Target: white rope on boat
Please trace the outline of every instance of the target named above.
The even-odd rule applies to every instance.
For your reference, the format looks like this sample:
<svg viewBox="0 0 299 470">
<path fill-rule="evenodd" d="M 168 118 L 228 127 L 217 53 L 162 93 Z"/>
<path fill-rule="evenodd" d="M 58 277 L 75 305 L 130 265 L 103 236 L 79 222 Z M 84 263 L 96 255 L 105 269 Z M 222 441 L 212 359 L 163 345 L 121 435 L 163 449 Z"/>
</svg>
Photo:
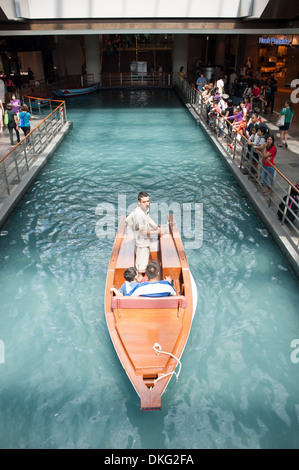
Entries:
<svg viewBox="0 0 299 470">
<path fill-rule="evenodd" d="M 153 348 L 155 351 L 157 355 L 163 354 L 171 356 L 171 357 L 177 361 L 177 364 L 179 364 L 179 369 L 177 373 L 175 370 L 169 373 L 161 375 L 156 379 L 154 381 L 154 385 L 160 380 L 170 375 L 175 375 L 176 377 L 176 381 L 178 381 L 178 378 L 180 374 L 181 368 L 181 364 L 180 360 L 173 355 L 173 354 L 162 350 L 162 348 L 160 344 L 159 343 L 155 343 L 153 346 Z"/>
</svg>

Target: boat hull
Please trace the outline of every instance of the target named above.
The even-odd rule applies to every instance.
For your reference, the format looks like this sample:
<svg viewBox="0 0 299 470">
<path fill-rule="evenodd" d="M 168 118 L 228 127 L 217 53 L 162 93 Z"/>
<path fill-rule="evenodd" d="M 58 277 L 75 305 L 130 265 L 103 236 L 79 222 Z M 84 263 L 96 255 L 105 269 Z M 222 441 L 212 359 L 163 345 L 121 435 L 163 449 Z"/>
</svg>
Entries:
<svg viewBox="0 0 299 470">
<path fill-rule="evenodd" d="M 83 95 L 94 92 L 98 89 L 98 83 L 94 85 L 89 87 L 75 88 L 66 88 L 57 90 L 53 90 L 53 94 L 58 97 L 64 98 L 69 97 L 71 97 Z"/>
<path fill-rule="evenodd" d="M 179 372 L 181 366 L 180 359 L 187 341 L 196 307 L 197 297 L 195 283 L 190 272 L 179 233 L 171 216 L 170 217 L 169 232 L 160 237 L 157 251 L 151 251 L 151 258 L 161 266 L 162 279 L 166 275 L 171 276 L 178 295 L 160 298 L 119 297 L 110 292 L 111 287 L 119 288 L 123 281 L 123 271 L 128 267 L 134 265 L 134 249 L 133 234 L 125 223 L 125 218 L 122 218 L 114 244 L 107 274 L 105 298 L 105 310 L 106 320 L 111 339 L 118 356 L 141 401 L 141 410 L 161 410 L 161 398 L 173 374 L 178 378 Z"/>
</svg>

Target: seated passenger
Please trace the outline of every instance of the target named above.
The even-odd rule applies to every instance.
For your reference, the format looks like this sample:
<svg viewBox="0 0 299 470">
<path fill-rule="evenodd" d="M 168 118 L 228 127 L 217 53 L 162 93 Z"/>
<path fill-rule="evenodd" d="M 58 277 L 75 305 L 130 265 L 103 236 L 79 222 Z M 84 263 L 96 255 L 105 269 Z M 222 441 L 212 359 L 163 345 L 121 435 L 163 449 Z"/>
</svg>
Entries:
<svg viewBox="0 0 299 470">
<path fill-rule="evenodd" d="M 141 279 L 139 278 L 140 276 L 135 268 L 136 267 L 129 267 L 124 271 L 124 275 L 125 281 L 122 285 L 119 290 L 113 287 L 110 290 L 110 292 L 114 292 L 117 296 L 125 296 L 130 295 L 130 293 L 135 286 L 137 286 Z"/>
<path fill-rule="evenodd" d="M 163 281 L 158 279 L 159 273 L 159 268 L 157 264 L 151 261 L 146 268 L 146 274 L 149 280 L 146 282 L 140 283 L 135 286 L 128 295 L 132 296 L 153 297 L 163 297 L 171 295 L 176 295 L 176 292 L 171 283 L 171 278 L 167 277 Z"/>
</svg>

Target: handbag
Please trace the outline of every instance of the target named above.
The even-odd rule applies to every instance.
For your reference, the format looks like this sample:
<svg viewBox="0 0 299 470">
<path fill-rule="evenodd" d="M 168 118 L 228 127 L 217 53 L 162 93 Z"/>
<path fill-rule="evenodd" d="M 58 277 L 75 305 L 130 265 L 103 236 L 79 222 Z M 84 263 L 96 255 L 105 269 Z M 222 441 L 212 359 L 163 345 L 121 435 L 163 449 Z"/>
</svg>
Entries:
<svg viewBox="0 0 299 470">
<path fill-rule="evenodd" d="M 18 126 L 19 128 L 23 127 L 23 121 L 21 116 L 17 116 L 19 117 Z"/>
<path fill-rule="evenodd" d="M 18 127 L 21 128 L 25 125 L 24 124 L 23 118 L 29 113 L 27 112 L 22 116 L 20 116 L 20 113 L 18 117 L 19 117 Z"/>
<path fill-rule="evenodd" d="M 276 126 L 279 127 L 284 126 L 285 122 L 285 115 L 283 114 L 281 115 L 280 115 L 276 123 Z"/>
<path fill-rule="evenodd" d="M 7 111 L 6 109 L 4 116 L 4 124 L 7 128 L 9 121 L 9 116 Z"/>
</svg>

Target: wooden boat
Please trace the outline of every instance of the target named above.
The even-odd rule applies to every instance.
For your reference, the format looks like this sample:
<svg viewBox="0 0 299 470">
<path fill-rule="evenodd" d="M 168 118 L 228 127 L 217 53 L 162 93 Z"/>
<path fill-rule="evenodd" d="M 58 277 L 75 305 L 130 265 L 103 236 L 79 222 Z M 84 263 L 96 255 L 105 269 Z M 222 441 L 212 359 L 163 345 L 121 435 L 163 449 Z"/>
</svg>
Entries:
<svg viewBox="0 0 299 470">
<path fill-rule="evenodd" d="M 98 89 L 98 84 L 94 84 L 94 85 L 84 87 L 76 88 L 62 88 L 57 90 L 53 90 L 53 94 L 58 97 L 61 98 L 71 97 L 78 96 L 94 92 Z"/>
<path fill-rule="evenodd" d="M 118 296 L 110 291 L 111 287 L 120 288 L 124 281 L 123 273 L 126 268 L 134 265 L 134 243 L 132 230 L 125 224 L 125 216 L 121 219 L 115 240 L 107 273 L 105 297 L 105 312 L 108 329 L 114 346 L 120 360 L 136 391 L 140 397 L 142 410 L 156 410 L 161 409 L 161 398 L 173 374 L 178 378 L 181 366 L 180 359 L 187 341 L 197 303 L 197 292 L 195 283 L 189 269 L 181 238 L 172 215 L 168 216 L 167 233 L 159 236 L 155 248 L 151 250 L 151 260 L 161 266 L 160 272 L 161 280 L 166 276 L 171 276 L 177 296 L 152 298 L 142 297 Z"/>
</svg>

